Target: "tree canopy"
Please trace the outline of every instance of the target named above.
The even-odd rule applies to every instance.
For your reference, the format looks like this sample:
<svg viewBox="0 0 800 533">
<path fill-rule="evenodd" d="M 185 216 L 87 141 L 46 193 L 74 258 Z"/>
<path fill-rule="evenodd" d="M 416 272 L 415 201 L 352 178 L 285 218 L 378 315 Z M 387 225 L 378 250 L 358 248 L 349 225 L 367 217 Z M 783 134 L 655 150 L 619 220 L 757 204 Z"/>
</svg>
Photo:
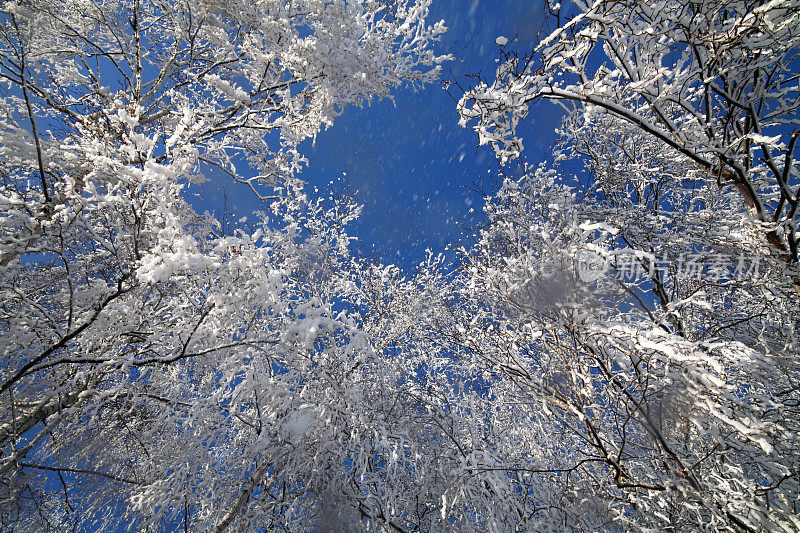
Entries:
<svg viewBox="0 0 800 533">
<path fill-rule="evenodd" d="M 462 126 L 471 127 L 505 167 L 498 188 L 485 198 L 485 221 L 452 262 L 434 252 L 411 273 L 354 254 L 348 228 L 362 210 L 348 194 L 305 190 L 303 146 L 351 106 L 432 83 L 449 57 L 435 50 L 446 23 L 428 21 L 431 0 L 155 1 L 34 0 L 4 3 L 0 22 L 0 525 L 12 531 L 88 530 L 643 531 L 793 531 L 800 528 L 800 417 L 798 221 L 800 170 L 795 152 L 800 127 L 800 3 L 793 0 L 698 2 L 675 0 L 547 4 L 547 25 L 536 49 L 519 51 L 515 39 L 499 36 L 497 77 L 468 86 L 457 105 Z M 187 190 L 208 179 L 235 181 L 261 199 L 262 209 L 233 225 L 198 207 Z M 518 126 L 546 99 L 566 109 L 557 142 L 540 166 L 527 163 Z"/>
</svg>

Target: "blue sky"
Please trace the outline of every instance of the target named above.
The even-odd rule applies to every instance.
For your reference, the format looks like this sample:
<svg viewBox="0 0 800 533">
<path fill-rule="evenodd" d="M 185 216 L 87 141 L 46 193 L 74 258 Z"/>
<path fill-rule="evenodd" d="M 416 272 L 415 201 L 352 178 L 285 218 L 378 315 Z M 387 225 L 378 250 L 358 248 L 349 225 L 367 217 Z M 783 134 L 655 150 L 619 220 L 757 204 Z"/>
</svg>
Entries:
<svg viewBox="0 0 800 533">
<path fill-rule="evenodd" d="M 310 162 L 300 177 L 312 187 L 327 187 L 331 181 L 346 180 L 351 189 L 357 190 L 356 200 L 364 206 L 363 214 L 349 232 L 358 239 L 360 251 L 374 251 L 382 261 L 409 268 L 424 258 L 425 250 L 444 251 L 448 243 L 457 243 L 464 223 L 473 226 L 480 221 L 470 210 L 480 214 L 483 202 L 481 196 L 467 188 L 491 172 L 496 174 L 499 168 L 489 147 L 477 147 L 477 134 L 458 126 L 456 103 L 439 83 L 415 92 L 407 87 L 395 92 L 394 100 L 375 101 L 361 109 L 350 107 L 313 144 L 308 140 L 301 148 Z M 538 1 L 510 0 L 434 0 L 429 21 L 445 20 L 449 30 L 437 47 L 437 53 L 454 55 L 454 60 L 444 65 L 443 80 L 456 78 L 462 85 L 470 83 L 465 75 L 481 73 L 485 79 L 493 80 L 498 50 L 494 40 L 501 35 L 516 40 L 509 45 L 523 52 L 530 49 L 542 21 L 542 3 Z M 559 113 L 554 105 L 546 102 L 537 106 L 525 124 L 526 157 L 534 161 L 540 159 L 552 140 Z M 224 183 L 230 208 L 238 214 L 246 214 L 256 206 L 248 187 Z M 450 91 L 457 96 L 457 87 Z"/>
</svg>

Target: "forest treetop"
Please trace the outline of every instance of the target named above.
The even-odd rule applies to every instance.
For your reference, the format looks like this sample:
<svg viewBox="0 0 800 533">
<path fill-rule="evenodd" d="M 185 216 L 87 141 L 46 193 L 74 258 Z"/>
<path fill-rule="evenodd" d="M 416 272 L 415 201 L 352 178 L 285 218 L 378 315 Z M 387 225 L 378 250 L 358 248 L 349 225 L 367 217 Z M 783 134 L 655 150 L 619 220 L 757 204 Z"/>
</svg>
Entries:
<svg viewBox="0 0 800 533">
<path fill-rule="evenodd" d="M 800 186 L 797 157 L 800 2 L 580 1 L 547 5 L 549 30 L 534 50 L 518 51 L 514 39 L 498 38 L 497 77 L 466 90 L 457 107 L 463 123 L 504 162 L 523 158 L 485 204 L 485 222 L 452 265 L 433 253 L 412 273 L 354 256 L 347 228 L 361 210 L 346 194 L 313 195 L 302 186 L 302 141 L 316 136 L 349 106 L 436 81 L 446 57 L 435 50 L 446 23 L 427 21 L 431 0 L 95 1 L 24 1 L 3 3 L 0 25 L 0 525 L 10 530 L 183 530 L 548 531 L 658 530 L 791 531 L 799 529 L 800 399 L 797 214 Z M 232 226 L 189 202 L 188 185 L 211 178 L 242 182 L 261 197 L 263 209 Z M 517 130 L 536 100 L 564 103 L 567 113 L 546 163 L 528 166 Z"/>
</svg>

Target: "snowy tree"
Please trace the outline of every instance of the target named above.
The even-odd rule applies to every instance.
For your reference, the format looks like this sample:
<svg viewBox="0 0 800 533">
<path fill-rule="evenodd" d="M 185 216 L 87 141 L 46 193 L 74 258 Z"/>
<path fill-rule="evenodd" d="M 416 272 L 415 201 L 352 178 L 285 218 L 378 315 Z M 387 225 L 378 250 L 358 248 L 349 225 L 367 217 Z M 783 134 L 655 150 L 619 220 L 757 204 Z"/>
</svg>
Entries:
<svg viewBox="0 0 800 533">
<path fill-rule="evenodd" d="M 798 7 L 794 2 L 663 2 L 600 2 L 551 7 L 558 27 L 531 53 L 520 58 L 507 42 L 497 41 L 504 58 L 494 82 L 481 84 L 466 93 L 459 106 L 462 117 L 504 161 L 521 155 L 522 143 L 515 131 L 536 100 L 551 99 L 570 104 L 552 162 L 533 170 L 523 165 L 519 179 L 507 181 L 487 206 L 488 224 L 474 247 L 466 249 L 459 283 L 469 310 L 461 324 L 465 366 L 485 372 L 493 391 L 486 401 L 513 412 L 510 436 L 496 451 L 509 474 L 527 470 L 532 475 L 537 527 L 565 529 L 792 531 L 800 527 L 798 512 L 798 392 L 796 204 L 800 178 L 796 156 Z"/>
<path fill-rule="evenodd" d="M 697 528 L 707 524 L 744 529 L 795 528 L 797 438 L 797 382 L 794 289 L 780 262 L 770 261 L 768 252 L 740 254 L 749 247 L 730 241 L 747 235 L 728 231 L 721 223 L 742 218 L 742 210 L 726 212 L 713 204 L 704 212 L 694 211 L 703 199 L 676 205 L 676 213 L 662 208 L 672 201 L 664 198 L 658 213 L 645 218 L 629 206 L 614 210 L 592 198 L 580 198 L 552 172 L 539 171 L 507 183 L 489 206 L 489 225 L 475 249 L 468 250 L 462 284 L 466 299 L 476 302 L 462 324 L 466 366 L 486 372 L 493 388 L 489 402 L 507 410 L 514 438 L 497 453 L 510 471 L 529 471 L 540 479 L 538 485 L 564 485 L 560 501 L 553 502 L 554 490 L 535 489 L 534 501 L 555 511 L 537 515 L 542 522 L 558 527 L 574 523 L 577 530 L 594 530 L 616 521 L 628 528 Z M 760 259 L 759 273 L 751 279 L 734 274 L 744 256 L 749 270 Z M 710 275 L 714 257 L 726 261 L 718 278 Z M 615 199 L 635 197 L 629 184 L 614 194 Z M 721 225 L 698 230 L 695 216 Z M 694 238 L 713 232 L 722 242 Z M 591 514 L 581 502 L 594 501 Z"/>
<path fill-rule="evenodd" d="M 7 1 L 0 19 L 0 331 L 0 523 L 7 529 L 254 530 L 675 530 L 798 530 L 800 428 L 798 364 L 797 135 L 799 10 L 797 2 L 604 2 L 549 5 L 555 28 L 532 53 L 520 57 L 505 36 L 495 41 L 503 57 L 495 81 L 471 89 L 458 104 L 462 118 L 505 162 L 523 154 L 517 128 L 536 100 L 555 99 L 569 109 L 550 161 L 535 169 L 525 165 L 486 203 L 487 224 L 462 251 L 458 270 L 433 254 L 413 274 L 352 257 L 347 227 L 361 211 L 346 195 L 304 193 L 302 143 L 327 127 L 345 108 L 435 79 L 441 60 L 431 49 L 445 26 L 427 23 L 429 0 L 308 0 L 136 2 Z M 239 181 L 263 199 L 262 209 L 231 225 L 214 217 L 191 195 L 208 178 Z"/>
<path fill-rule="evenodd" d="M 466 93 L 459 104 L 463 125 L 472 124 L 479 134 L 481 144 L 490 143 L 503 161 L 518 156 L 523 144 L 514 132 L 535 101 L 548 98 L 562 103 L 577 102 L 623 119 L 671 147 L 679 155 L 716 180 L 720 188 L 735 187 L 760 223 L 767 239 L 786 260 L 798 261 L 795 231 L 798 200 L 798 169 L 794 150 L 798 139 L 800 95 L 797 82 L 798 50 L 800 43 L 800 6 L 794 1 L 748 2 L 689 2 L 667 0 L 656 2 L 600 2 L 551 5 L 558 27 L 530 53 L 521 57 L 509 48 L 493 82 L 481 84 Z"/>
<path fill-rule="evenodd" d="M 345 106 L 383 97 L 402 84 L 423 85 L 436 77 L 440 60 L 430 49 L 445 27 L 425 23 L 429 1 L 271 1 L 261 2 L 100 2 L 72 1 L 4 3 L 0 36 L 0 81 L 3 85 L 0 116 L 0 328 L 3 332 L 0 371 L 0 517 L 4 526 L 24 531 L 75 527 L 149 529 L 180 527 L 199 529 L 308 527 L 339 516 L 351 523 L 389 523 L 392 501 L 387 482 L 404 461 L 381 459 L 411 452 L 400 432 L 390 430 L 398 416 L 392 402 L 378 399 L 387 383 L 370 342 L 358 319 L 345 226 L 359 211 L 348 200 L 307 198 L 296 176 L 304 162 L 299 144 L 331 123 Z M 197 212 L 187 192 L 207 176 L 244 182 L 267 201 L 262 212 L 226 231 L 212 215 Z"/>
</svg>

